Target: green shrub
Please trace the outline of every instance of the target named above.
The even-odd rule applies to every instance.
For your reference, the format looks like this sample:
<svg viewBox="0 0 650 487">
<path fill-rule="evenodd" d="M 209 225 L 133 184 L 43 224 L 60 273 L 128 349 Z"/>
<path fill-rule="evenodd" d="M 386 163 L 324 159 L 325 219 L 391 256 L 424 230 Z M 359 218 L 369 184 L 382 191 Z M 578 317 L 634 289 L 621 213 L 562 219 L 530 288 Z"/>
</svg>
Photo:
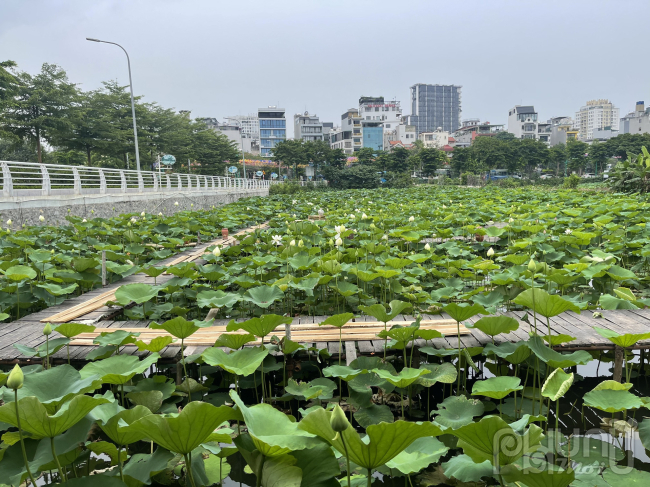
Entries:
<svg viewBox="0 0 650 487">
<path fill-rule="evenodd" d="M 607 180 L 607 184 L 613 189 L 619 192 L 640 193 L 642 194 L 650 192 L 650 154 L 644 145 L 641 153 L 636 156 L 628 155 L 628 159 L 617 164 Z"/>
<path fill-rule="evenodd" d="M 393 188 L 407 188 L 413 186 L 414 182 L 412 177 L 407 173 L 390 173 L 386 179 L 388 180 L 383 185 L 384 187 Z"/>
<path fill-rule="evenodd" d="M 564 178 L 563 186 L 564 188 L 573 189 L 577 188 L 577 187 L 581 180 L 579 176 L 575 174 L 571 174 L 568 178 Z"/>
</svg>

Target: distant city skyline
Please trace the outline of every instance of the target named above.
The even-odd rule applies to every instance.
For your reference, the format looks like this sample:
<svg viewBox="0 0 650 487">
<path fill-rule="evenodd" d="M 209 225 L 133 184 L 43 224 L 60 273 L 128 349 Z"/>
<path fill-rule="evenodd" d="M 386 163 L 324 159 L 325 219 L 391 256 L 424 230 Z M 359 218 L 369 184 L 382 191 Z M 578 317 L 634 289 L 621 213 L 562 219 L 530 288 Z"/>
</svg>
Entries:
<svg viewBox="0 0 650 487">
<path fill-rule="evenodd" d="M 535 106 L 541 121 L 558 116 L 573 116 L 590 99 L 609 99 L 623 115 L 634 110 L 636 101 L 650 101 L 650 66 L 639 61 L 637 49 L 625 48 L 622 42 L 595 42 L 577 51 L 570 48 L 577 38 L 592 38 L 594 26 L 609 33 L 609 38 L 632 36 L 637 20 L 649 17 L 650 2 L 633 0 L 622 2 L 576 0 L 568 3 L 552 0 L 539 4 L 506 0 L 487 3 L 469 0 L 461 4 L 436 1 L 415 1 L 397 8 L 392 0 L 307 2 L 289 0 L 279 3 L 245 0 L 234 3 L 152 1 L 128 2 L 100 0 L 91 4 L 78 0 L 29 1 L 7 0 L 0 5 L 0 60 L 14 59 L 20 69 L 36 74 L 44 62 L 61 65 L 84 90 L 98 89 L 103 81 L 115 79 L 123 85 L 129 83 L 124 54 L 112 46 L 87 43 L 86 36 L 119 42 L 130 52 L 135 94 L 175 110 L 190 110 L 193 118 L 210 117 L 223 121 L 229 116 L 255 114 L 258 108 L 273 105 L 285 108 L 288 121 L 303 111 L 318 115 L 320 121 L 339 125 L 342 112 L 357 106 L 360 96 L 379 96 L 401 102 L 404 116 L 411 114 L 410 87 L 418 83 L 462 86 L 462 119 L 476 118 L 496 124 L 507 124 L 508 112 L 514 105 Z M 597 60 L 600 70 L 586 69 L 584 65 Z M 348 34 L 363 33 L 363 46 Z M 293 123 L 288 124 L 286 137 L 293 137 Z"/>
</svg>

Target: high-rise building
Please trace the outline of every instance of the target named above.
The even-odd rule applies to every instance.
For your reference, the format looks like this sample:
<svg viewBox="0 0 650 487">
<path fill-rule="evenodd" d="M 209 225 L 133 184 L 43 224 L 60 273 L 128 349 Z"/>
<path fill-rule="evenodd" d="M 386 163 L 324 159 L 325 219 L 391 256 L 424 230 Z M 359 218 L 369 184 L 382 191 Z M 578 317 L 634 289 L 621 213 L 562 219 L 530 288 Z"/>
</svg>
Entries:
<svg viewBox="0 0 650 487">
<path fill-rule="evenodd" d="M 411 87 L 412 112 L 404 122 L 408 125 L 414 125 L 418 134 L 424 132 L 432 132 L 440 128 L 445 131 L 452 132 L 460 127 L 461 113 L 461 85 L 435 85 L 419 83 Z"/>
<path fill-rule="evenodd" d="M 588 101 L 576 114 L 575 125 L 578 131 L 578 136 L 580 140 L 592 140 L 594 130 L 602 130 L 606 129 L 617 128 L 619 124 L 619 109 L 614 106 L 609 100 L 602 99 Z"/>
<path fill-rule="evenodd" d="M 258 109 L 260 148 L 262 156 L 272 156 L 272 149 L 281 141 L 286 140 L 286 128 L 285 109 L 274 106 Z"/>
<path fill-rule="evenodd" d="M 638 101 L 636 104 L 635 111 L 629 113 L 620 119 L 619 130 L 620 134 L 628 133 L 635 134 L 639 134 L 650 133 L 650 107 L 645 109 L 644 101 Z"/>
<path fill-rule="evenodd" d="M 303 114 L 294 114 L 294 139 L 301 139 L 305 141 L 320 141 L 324 140 L 323 129 L 323 124 L 315 114 L 310 114 L 306 110 Z"/>
</svg>

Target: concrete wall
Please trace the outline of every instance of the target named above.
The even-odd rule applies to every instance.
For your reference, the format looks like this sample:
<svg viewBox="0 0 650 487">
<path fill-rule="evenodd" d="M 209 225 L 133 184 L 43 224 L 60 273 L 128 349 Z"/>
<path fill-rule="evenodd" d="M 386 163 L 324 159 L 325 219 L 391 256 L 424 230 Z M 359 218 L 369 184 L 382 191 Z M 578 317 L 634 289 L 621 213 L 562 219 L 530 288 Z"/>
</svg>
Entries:
<svg viewBox="0 0 650 487">
<path fill-rule="evenodd" d="M 144 212 L 156 215 L 161 212 L 165 215 L 171 215 L 177 212 L 187 210 L 208 209 L 234 202 L 242 198 L 258 196 L 268 196 L 268 189 L 216 191 L 211 190 L 171 193 L 136 193 L 123 195 L 49 196 L 40 196 L 0 198 L 0 227 L 5 228 L 7 219 L 12 219 L 12 226 L 15 230 L 23 225 L 63 225 L 68 224 L 64 217 L 72 215 L 89 219 L 97 217 L 108 218 L 122 214 Z M 44 223 L 39 220 L 40 214 L 45 218 Z"/>
</svg>

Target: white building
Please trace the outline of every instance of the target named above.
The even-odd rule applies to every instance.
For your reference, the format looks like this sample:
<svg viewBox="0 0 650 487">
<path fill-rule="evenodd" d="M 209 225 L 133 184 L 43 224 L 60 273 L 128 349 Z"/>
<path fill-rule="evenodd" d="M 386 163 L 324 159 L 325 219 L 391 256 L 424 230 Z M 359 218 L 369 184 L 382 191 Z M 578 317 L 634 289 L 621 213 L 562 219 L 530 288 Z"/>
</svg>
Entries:
<svg viewBox="0 0 650 487">
<path fill-rule="evenodd" d="M 235 123 L 241 127 L 241 132 L 244 137 L 251 138 L 259 141 L 259 120 L 257 116 L 253 114 L 249 115 L 241 115 L 225 117 L 225 119 L 231 122 Z"/>
<path fill-rule="evenodd" d="M 576 114 L 575 121 L 575 126 L 578 131 L 578 138 L 581 140 L 592 140 L 594 130 L 600 130 L 615 127 L 619 124 L 619 109 L 614 106 L 609 100 L 602 99 L 588 101 Z"/>
<path fill-rule="evenodd" d="M 436 131 L 430 132 L 422 132 L 418 135 L 418 139 L 422 141 L 425 147 L 430 148 L 435 148 L 440 149 L 449 143 L 450 132 L 444 131 L 440 126 Z"/>
<path fill-rule="evenodd" d="M 382 122 L 385 131 L 391 131 L 395 129 L 396 125 L 401 124 L 402 112 L 399 101 L 385 101 L 383 97 L 368 97 L 362 96 L 359 100 L 359 115 L 363 121 L 377 121 Z"/>
<path fill-rule="evenodd" d="M 396 124 L 390 122 L 391 128 L 384 127 L 384 131 L 383 135 L 384 139 L 383 145 L 385 151 L 392 146 L 391 142 L 400 142 L 402 146 L 409 146 L 413 144 L 417 137 L 415 126 L 403 124 L 403 123 Z"/>
<path fill-rule="evenodd" d="M 301 139 L 305 141 L 324 141 L 323 124 L 315 114 L 310 114 L 306 110 L 303 114 L 294 114 L 294 139 Z"/>
<path fill-rule="evenodd" d="M 508 123 L 508 127 L 507 131 L 513 134 L 516 138 L 523 139 L 531 139 L 540 140 L 550 144 L 551 132 L 551 124 L 546 122 L 539 122 L 538 115 L 533 106 L 523 106 L 517 105 L 509 110 Z"/>
<path fill-rule="evenodd" d="M 455 143 L 454 147 L 469 147 L 477 137 L 486 136 L 493 136 L 500 132 L 505 131 L 504 124 L 490 124 L 490 122 L 480 122 L 480 119 L 467 119 L 462 121 L 462 125 L 458 130 L 454 131 L 451 135 Z"/>
<path fill-rule="evenodd" d="M 636 103 L 635 111 L 629 113 L 620 119 L 619 130 L 620 134 L 628 133 L 635 134 L 639 134 L 650 133 L 650 107 L 646 109 L 644 106 L 644 101 L 640 101 Z"/>
</svg>

